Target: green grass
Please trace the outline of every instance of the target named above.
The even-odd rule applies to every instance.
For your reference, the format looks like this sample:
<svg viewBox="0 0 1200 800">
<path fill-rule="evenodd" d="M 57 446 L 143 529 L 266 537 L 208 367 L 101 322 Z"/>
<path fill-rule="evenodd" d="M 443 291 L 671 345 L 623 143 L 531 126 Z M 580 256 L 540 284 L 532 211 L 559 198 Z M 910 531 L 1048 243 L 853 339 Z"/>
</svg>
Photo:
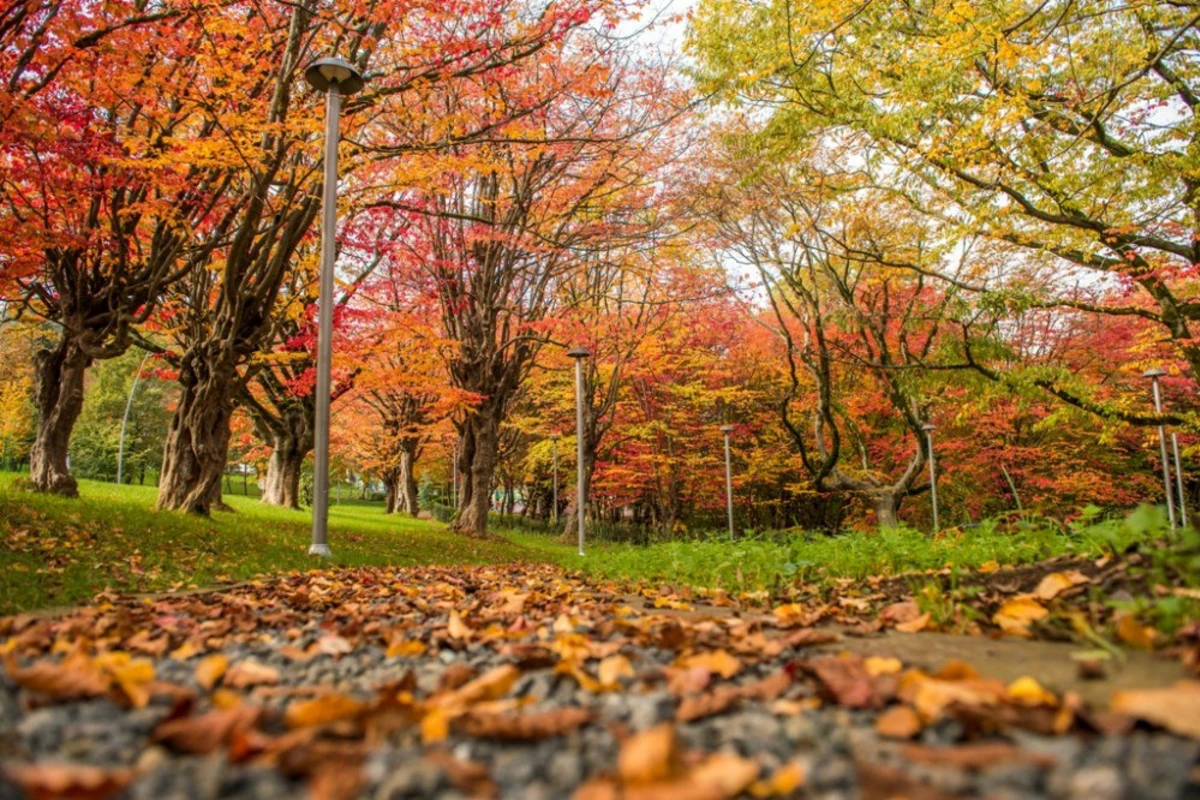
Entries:
<svg viewBox="0 0 1200 800">
<path fill-rule="evenodd" d="M 563 566 L 599 577 L 637 581 L 660 581 L 744 591 L 775 589 L 791 581 L 819 582 L 841 578 L 859 578 L 952 567 L 962 569 L 976 568 L 993 562 L 1000 565 L 1031 563 L 1058 555 L 1097 556 L 1164 537 L 1168 530 L 1160 510 L 1144 507 L 1126 519 L 1101 520 L 1087 513 L 1080 522 L 1065 524 L 1047 519 L 1034 519 L 1005 524 L 990 521 L 968 530 L 952 530 L 936 536 L 904 528 L 881 532 L 854 532 L 834 537 L 809 533 L 780 534 L 748 537 L 732 544 L 721 536 L 639 545 L 595 543 L 588 547 L 586 557 L 579 558 L 574 547 L 545 534 L 514 530 L 505 532 L 506 538 Z"/>
<path fill-rule="evenodd" d="M 155 488 L 80 481 L 80 498 L 74 500 L 33 494 L 12 488 L 14 475 L 0 473 L 0 614 L 83 602 L 107 589 L 138 592 L 205 586 L 326 564 L 306 555 L 310 534 L 310 513 L 266 506 L 252 498 L 226 496 L 235 512 L 216 512 L 211 519 L 153 510 Z M 354 566 L 393 566 L 427 564 L 492 563 L 537 557 L 537 552 L 503 540 L 480 541 L 452 533 L 439 523 L 383 514 L 382 505 L 347 500 L 330 508 L 330 541 L 336 564 Z"/>
</svg>

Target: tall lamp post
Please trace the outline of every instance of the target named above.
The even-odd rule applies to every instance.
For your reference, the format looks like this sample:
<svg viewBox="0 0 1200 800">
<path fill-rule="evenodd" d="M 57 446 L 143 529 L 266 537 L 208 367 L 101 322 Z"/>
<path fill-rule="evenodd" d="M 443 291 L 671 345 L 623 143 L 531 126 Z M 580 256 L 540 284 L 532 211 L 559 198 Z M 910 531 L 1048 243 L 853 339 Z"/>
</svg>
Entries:
<svg viewBox="0 0 1200 800">
<path fill-rule="evenodd" d="M 1173 493 L 1171 485 L 1170 473 L 1164 425 L 1159 424 L 1158 429 L 1164 486 L 1169 521 L 1172 528 L 1176 527 Z M 1144 371 L 1143 376 L 1152 379 L 1152 394 L 1156 413 L 1162 414 L 1162 406 L 1159 379 L 1167 373 L 1160 368 L 1151 368 Z M 1175 453 L 1176 471 L 1179 472 L 1179 463 L 1177 445 L 1177 438 L 1173 437 L 1173 442 L 1175 446 Z M 1182 481 L 1180 477 L 1179 482 L 1181 505 L 1183 496 L 1182 491 Z M 1181 515 L 1184 519 L 1183 524 L 1186 524 L 1185 512 L 1181 506 Z"/>
<path fill-rule="evenodd" d="M 557 526 L 558 520 L 558 483 L 559 479 L 558 464 L 558 442 L 560 437 L 557 433 L 551 436 L 553 452 L 552 505 L 552 524 Z"/>
<path fill-rule="evenodd" d="M 362 75 L 347 61 L 334 57 L 316 60 L 305 71 L 305 79 L 316 91 L 325 93 L 326 99 L 320 278 L 317 375 L 314 448 L 315 453 L 312 539 L 308 554 L 328 557 L 332 555 L 328 542 L 329 446 L 329 425 L 331 394 L 332 327 L 334 279 L 336 255 L 337 191 L 338 172 L 337 167 L 341 97 L 355 94 L 366 85 Z"/>
<path fill-rule="evenodd" d="M 116 483 L 121 486 L 123 478 L 123 461 L 127 426 L 132 404 L 140 378 L 146 362 L 152 354 L 148 351 L 140 363 L 135 375 L 128 397 L 122 420 L 119 437 L 119 447 Z"/>
<path fill-rule="evenodd" d="M 731 541 L 735 539 L 732 482 L 731 461 L 731 451 L 730 440 L 734 425 L 723 425 L 720 429 L 723 434 L 724 440 L 725 472 L 728 529 Z"/>
<path fill-rule="evenodd" d="M 585 421 L 584 412 L 583 361 L 591 355 L 583 346 L 575 346 L 568 351 L 567 355 L 575 360 L 575 372 L 577 416 L 577 506 L 578 530 L 578 555 L 582 557 L 585 553 L 585 530 L 586 496 L 585 482 L 586 478 L 585 457 Z"/>
<path fill-rule="evenodd" d="M 939 532 L 938 505 L 936 482 L 936 473 L 935 460 L 932 439 L 932 433 L 937 427 L 931 423 L 927 423 L 922 426 L 922 430 L 925 432 L 929 458 L 931 499 L 933 526 L 933 533 Z"/>
</svg>

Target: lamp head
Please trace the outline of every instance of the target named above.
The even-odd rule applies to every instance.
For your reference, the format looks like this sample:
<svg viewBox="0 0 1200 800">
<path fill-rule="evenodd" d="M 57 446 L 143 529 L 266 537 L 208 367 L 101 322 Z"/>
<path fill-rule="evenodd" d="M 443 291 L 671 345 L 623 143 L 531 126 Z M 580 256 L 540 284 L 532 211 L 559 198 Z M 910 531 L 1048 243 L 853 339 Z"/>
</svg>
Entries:
<svg viewBox="0 0 1200 800">
<path fill-rule="evenodd" d="M 363 89 L 365 85 L 365 80 L 357 69 L 345 60 L 335 57 L 330 57 L 316 60 L 306 68 L 304 73 L 306 81 L 315 89 L 320 92 L 327 92 L 332 86 L 336 86 L 339 93 L 344 96 L 352 95 Z"/>
<path fill-rule="evenodd" d="M 735 426 L 731 425 L 724 425 L 719 428 L 721 432 L 727 435 L 734 431 Z"/>
<path fill-rule="evenodd" d="M 591 355 L 584 347 L 577 345 L 570 349 L 567 353 L 568 356 L 575 359 L 582 359 L 587 358 Z"/>
<path fill-rule="evenodd" d="M 931 423 L 926 423 L 922 426 L 922 430 L 927 432 L 931 432 L 936 429 L 935 425 Z"/>
<path fill-rule="evenodd" d="M 1151 368 L 1143 371 L 1143 377 L 1150 378 L 1152 379 L 1167 375 L 1166 371 L 1160 368 Z"/>
</svg>

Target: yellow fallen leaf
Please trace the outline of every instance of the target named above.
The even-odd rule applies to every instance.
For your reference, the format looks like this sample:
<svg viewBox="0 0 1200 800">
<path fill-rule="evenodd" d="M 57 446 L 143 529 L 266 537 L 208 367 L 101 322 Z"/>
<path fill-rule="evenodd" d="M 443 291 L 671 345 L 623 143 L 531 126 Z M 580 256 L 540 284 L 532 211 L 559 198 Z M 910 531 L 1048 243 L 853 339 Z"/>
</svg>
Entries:
<svg viewBox="0 0 1200 800">
<path fill-rule="evenodd" d="M 767 798 L 779 796 L 790 796 L 804 783 L 806 776 L 803 766 L 795 760 L 778 768 L 769 778 L 757 781 L 750 785 L 748 791 L 754 798 Z"/>
<path fill-rule="evenodd" d="M 1026 637 L 1030 636 L 1029 628 L 1032 623 L 1042 619 L 1048 615 L 1049 611 L 1035 599 L 1026 595 L 1020 595 L 1005 602 L 993 617 L 993 622 L 1006 632 L 1012 635 Z"/>
<path fill-rule="evenodd" d="M 1026 676 L 1013 681 L 1006 689 L 1006 695 L 1008 699 L 1023 705 L 1032 706 L 1052 706 L 1057 705 L 1058 699 L 1054 694 L 1045 689 L 1032 677 Z"/>
<path fill-rule="evenodd" d="M 385 654 L 386 658 L 395 658 L 400 657 L 409 658 L 418 657 L 424 654 L 427 649 L 425 643 L 418 640 L 408 640 L 400 639 L 390 643 Z"/>
<path fill-rule="evenodd" d="M 1180 735 L 1200 739 L 1200 681 L 1190 680 L 1178 682 L 1172 686 L 1152 689 L 1116 691 L 1112 696 L 1110 706 L 1113 711 L 1152 723 Z"/>
<path fill-rule="evenodd" d="M 194 642 L 194 641 L 189 639 L 184 644 L 172 651 L 169 655 L 173 660 L 184 661 L 204 651 Z"/>
<path fill-rule="evenodd" d="M 203 659 L 197 666 L 195 672 L 195 679 L 204 689 L 211 690 L 225 673 L 228 665 L 228 658 L 222 654 L 214 654 Z"/>
<path fill-rule="evenodd" d="M 289 728 L 315 727 L 358 717 L 367 706 L 362 702 L 340 694 L 328 694 L 308 701 L 294 702 L 288 706 L 284 715 L 285 725 Z"/>
<path fill-rule="evenodd" d="M 868 674 L 875 678 L 884 675 L 898 674 L 901 671 L 903 666 L 901 660 L 892 657 L 868 656 L 863 663 L 864 667 Z"/>
<path fill-rule="evenodd" d="M 440 708 L 435 707 L 429 710 L 421 719 L 420 728 L 422 742 L 428 744 L 442 742 L 449 736 L 450 715 Z"/>
<path fill-rule="evenodd" d="M 758 762 L 729 753 L 715 753 L 690 772 L 687 777 L 690 783 L 724 798 L 736 798 L 756 780 L 760 770 Z"/>
<path fill-rule="evenodd" d="M 618 756 L 618 773 L 622 781 L 628 784 L 647 784 L 668 779 L 681 773 L 682 763 L 674 727 L 668 722 L 633 735 L 622 744 Z"/>
<path fill-rule="evenodd" d="M 990 574 L 999 571 L 1000 567 L 999 563 L 995 560 L 991 560 L 980 565 L 977 569 L 978 572 L 982 574 Z"/>
<path fill-rule="evenodd" d="M 635 672 L 628 658 L 620 654 L 616 654 L 603 659 L 600 663 L 598 670 L 599 682 L 608 687 L 618 687 L 620 678 L 632 678 Z"/>
<path fill-rule="evenodd" d="M 1052 600 L 1062 592 L 1077 585 L 1090 582 L 1089 578 L 1076 570 L 1066 572 L 1058 572 L 1047 574 L 1039 583 L 1033 593 L 1035 597 L 1043 601 Z"/>
<path fill-rule="evenodd" d="M 723 649 L 695 654 L 685 658 L 677 665 L 686 668 L 702 667 L 726 679 L 731 678 L 739 672 L 742 666 L 740 661 Z"/>
<path fill-rule="evenodd" d="M 798 603 L 791 603 L 778 606 L 773 610 L 773 614 L 780 622 L 787 623 L 791 623 L 801 619 L 805 616 L 805 611 L 803 605 Z"/>
<path fill-rule="evenodd" d="M 151 662 L 139 659 L 135 661 L 125 652 L 111 652 L 97 656 L 94 662 L 95 666 L 110 675 L 135 708 L 144 708 L 150 701 L 149 684 L 154 680 L 155 671 Z"/>
<path fill-rule="evenodd" d="M 474 632 L 462 619 L 457 610 L 452 610 L 449 617 L 448 628 L 448 633 L 452 638 L 457 639 L 468 640 L 473 636 Z"/>
</svg>

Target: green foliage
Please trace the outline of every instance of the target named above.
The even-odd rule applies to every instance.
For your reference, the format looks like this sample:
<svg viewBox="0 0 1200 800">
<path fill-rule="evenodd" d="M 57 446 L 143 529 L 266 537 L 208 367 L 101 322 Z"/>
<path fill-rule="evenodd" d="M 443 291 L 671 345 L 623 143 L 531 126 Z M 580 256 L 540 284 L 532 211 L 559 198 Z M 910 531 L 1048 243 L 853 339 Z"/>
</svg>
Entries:
<svg viewBox="0 0 1200 800">
<path fill-rule="evenodd" d="M 72 471 L 79 477 L 111 481 L 116 479 L 121 425 L 129 395 L 145 354 L 141 350 L 131 349 L 120 357 L 98 362 L 92 369 L 83 409 L 73 433 L 70 450 Z M 129 415 L 125 441 L 124 478 L 126 482 L 144 482 L 148 472 L 159 472 L 170 419 L 168 396 L 174 386 L 144 372 L 137 385 Z"/>
<path fill-rule="evenodd" d="M 153 510 L 155 494 L 153 487 L 127 486 L 81 481 L 79 500 L 23 493 L 13 488 L 13 476 L 0 475 L 0 614 L 88 601 L 103 590 L 152 591 L 207 585 L 311 568 L 318 563 L 306 555 L 310 534 L 309 515 L 265 505 L 252 498 L 225 496 L 235 513 L 216 512 L 211 519 Z M 345 501 L 330 507 L 330 538 L 335 564 L 352 566 L 478 563 L 493 563 L 533 557 L 531 550 L 503 541 L 473 539 L 450 533 L 435 523 L 383 513 L 382 505 Z"/>
<path fill-rule="evenodd" d="M 1030 563 L 1062 554 L 1096 556 L 1160 539 L 1168 532 L 1161 510 L 1143 507 L 1126 519 L 1100 520 L 1092 519 L 1066 524 L 1047 518 L 1027 518 L 1016 523 L 992 519 L 966 530 L 949 530 L 935 538 L 903 526 L 875 533 L 857 532 L 835 537 L 806 532 L 777 538 L 747 537 L 731 543 L 719 537 L 658 543 L 645 546 L 593 543 L 583 559 L 574 554 L 574 548 L 530 532 L 507 532 L 507 538 L 572 568 L 607 578 L 667 581 L 737 590 L 771 589 L 793 581 L 810 582 L 941 569 L 966 570 L 992 563 L 1003 565 Z"/>
</svg>

